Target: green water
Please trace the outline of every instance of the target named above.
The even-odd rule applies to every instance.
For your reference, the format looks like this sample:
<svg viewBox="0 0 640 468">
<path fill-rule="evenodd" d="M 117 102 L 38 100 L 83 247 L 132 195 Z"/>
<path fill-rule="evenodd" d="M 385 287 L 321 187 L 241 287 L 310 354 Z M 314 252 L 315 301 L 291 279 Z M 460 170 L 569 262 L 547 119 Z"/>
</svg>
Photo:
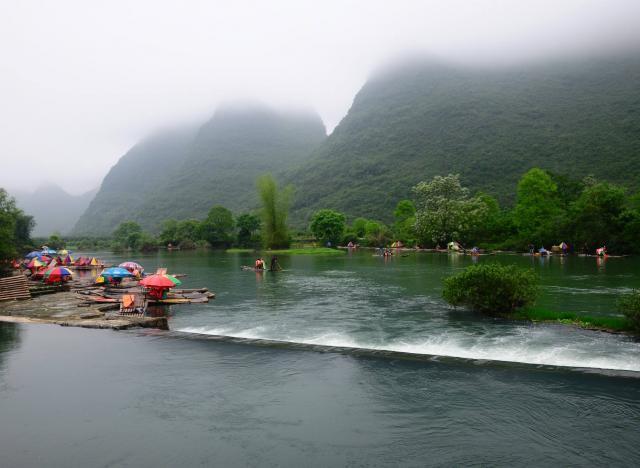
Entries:
<svg viewBox="0 0 640 468">
<path fill-rule="evenodd" d="M 541 278 L 542 292 L 538 305 L 554 310 L 593 314 L 616 314 L 615 301 L 620 295 L 640 285 L 634 272 L 640 265 L 636 258 L 612 258 L 604 261 L 586 257 L 535 258 L 518 255 L 501 255 L 476 258 L 457 255 L 426 253 L 412 253 L 387 259 L 372 256 L 370 250 L 343 256 L 279 256 L 285 271 L 280 273 L 242 271 L 240 265 L 252 264 L 254 257 L 246 254 L 227 254 L 220 252 L 171 252 L 131 258 L 151 270 L 164 265 L 171 272 L 186 273 L 185 287 L 207 286 L 218 295 L 211 303 L 172 307 L 171 329 L 203 334 L 290 341 L 310 344 L 357 347 L 468 358 L 493 359 L 527 363 L 640 371 L 640 346 L 635 340 L 625 337 L 581 330 L 561 325 L 533 324 L 489 319 L 448 307 L 441 298 L 442 278 L 462 269 L 473 262 L 491 262 L 512 263 L 537 270 Z M 130 257 L 105 257 L 117 263 Z"/>
<path fill-rule="evenodd" d="M 384 260 L 367 252 L 337 257 L 279 256 L 284 273 L 243 272 L 239 266 L 254 262 L 251 255 L 210 252 L 166 252 L 152 255 L 123 257 L 100 253 L 109 263 L 134 259 L 151 271 L 160 266 L 185 275 L 184 287 L 207 286 L 218 295 L 211 303 L 173 306 L 169 310 L 171 332 L 117 332 L 41 326 L 0 325 L 0 450 L 3 466 L 433 466 L 470 465 L 513 466 L 636 466 L 640 461 L 640 343 L 632 338 L 562 326 L 489 319 L 448 308 L 440 298 L 441 279 L 475 261 L 468 257 L 439 254 L 416 254 Z M 535 267 L 544 286 L 540 306 L 592 314 L 613 314 L 616 297 L 637 286 L 637 259 L 610 259 L 601 265 L 592 258 L 541 259 L 507 255 L 475 259 Z"/>
</svg>

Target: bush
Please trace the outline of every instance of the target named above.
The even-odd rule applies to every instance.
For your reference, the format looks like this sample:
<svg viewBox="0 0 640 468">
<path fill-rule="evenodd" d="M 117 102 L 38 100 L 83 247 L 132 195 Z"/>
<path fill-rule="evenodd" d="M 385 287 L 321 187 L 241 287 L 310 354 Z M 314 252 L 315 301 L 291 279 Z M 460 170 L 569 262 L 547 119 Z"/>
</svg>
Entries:
<svg viewBox="0 0 640 468">
<path fill-rule="evenodd" d="M 507 266 L 492 263 L 469 266 L 465 271 L 449 277 L 444 280 L 443 298 L 450 304 L 456 306 L 466 306 L 476 311 L 489 314 L 508 314 L 533 303 L 538 293 L 537 276 L 532 270 L 523 270 L 512 265 Z"/>
<path fill-rule="evenodd" d="M 636 330 L 640 330 L 640 290 L 633 290 L 632 293 L 624 296 L 618 301 L 618 308 L 627 318 L 631 327 Z"/>
</svg>

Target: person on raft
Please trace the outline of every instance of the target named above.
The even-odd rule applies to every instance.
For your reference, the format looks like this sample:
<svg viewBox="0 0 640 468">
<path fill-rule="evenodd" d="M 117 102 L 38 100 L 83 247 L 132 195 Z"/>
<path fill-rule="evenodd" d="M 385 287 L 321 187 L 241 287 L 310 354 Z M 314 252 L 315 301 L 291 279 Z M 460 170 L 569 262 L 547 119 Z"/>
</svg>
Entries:
<svg viewBox="0 0 640 468">
<path fill-rule="evenodd" d="M 258 270 L 264 270 L 265 268 L 265 263 L 263 259 L 262 258 L 258 258 L 255 262 L 255 269 Z"/>
<path fill-rule="evenodd" d="M 281 271 L 282 269 L 280 265 L 276 256 L 272 257 L 269 270 L 272 271 Z"/>
<path fill-rule="evenodd" d="M 607 249 L 606 246 L 603 246 L 603 247 L 596 249 L 596 255 L 602 257 L 604 257 L 608 255 Z"/>
</svg>

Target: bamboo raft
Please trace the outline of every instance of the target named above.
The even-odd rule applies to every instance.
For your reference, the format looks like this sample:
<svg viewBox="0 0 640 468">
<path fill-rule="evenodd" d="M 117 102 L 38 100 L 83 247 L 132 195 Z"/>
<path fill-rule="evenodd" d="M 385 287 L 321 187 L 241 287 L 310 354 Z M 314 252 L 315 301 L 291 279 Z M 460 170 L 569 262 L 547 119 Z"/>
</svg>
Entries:
<svg viewBox="0 0 640 468">
<path fill-rule="evenodd" d="M 31 297 L 27 277 L 22 274 L 4 278 L 0 278 L 0 301 L 15 300 L 20 300 L 31 299 Z"/>
<path fill-rule="evenodd" d="M 84 302 L 89 303 L 101 303 L 110 304 L 121 303 L 123 295 L 134 295 L 141 296 L 146 293 L 141 287 L 131 287 L 129 288 L 94 288 L 74 291 L 79 295 L 83 297 Z M 190 303 L 206 303 L 211 299 L 215 298 L 215 293 L 209 292 L 207 288 L 200 288 L 196 289 L 177 289 L 168 293 L 166 298 L 160 299 L 147 298 L 147 303 L 153 305 L 187 304 Z"/>
</svg>

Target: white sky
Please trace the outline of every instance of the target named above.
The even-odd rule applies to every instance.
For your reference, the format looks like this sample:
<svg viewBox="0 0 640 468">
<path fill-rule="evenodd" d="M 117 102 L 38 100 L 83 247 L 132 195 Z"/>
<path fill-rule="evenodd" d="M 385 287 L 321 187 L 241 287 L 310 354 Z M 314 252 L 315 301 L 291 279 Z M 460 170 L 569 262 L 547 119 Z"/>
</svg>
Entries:
<svg viewBox="0 0 640 468">
<path fill-rule="evenodd" d="M 219 102 L 238 98 L 257 99 L 278 106 L 315 108 L 330 132 L 346 113 L 355 94 L 373 69 L 405 51 L 424 51 L 450 59 L 507 63 L 575 51 L 587 51 L 637 42 L 640 26 L 640 0 L 468 1 L 449 0 L 433 1 L 249 1 L 76 0 L 0 0 L 0 186 L 30 190 L 43 181 L 52 180 L 73 194 L 97 187 L 105 174 L 132 145 L 159 126 L 207 118 Z"/>
</svg>

